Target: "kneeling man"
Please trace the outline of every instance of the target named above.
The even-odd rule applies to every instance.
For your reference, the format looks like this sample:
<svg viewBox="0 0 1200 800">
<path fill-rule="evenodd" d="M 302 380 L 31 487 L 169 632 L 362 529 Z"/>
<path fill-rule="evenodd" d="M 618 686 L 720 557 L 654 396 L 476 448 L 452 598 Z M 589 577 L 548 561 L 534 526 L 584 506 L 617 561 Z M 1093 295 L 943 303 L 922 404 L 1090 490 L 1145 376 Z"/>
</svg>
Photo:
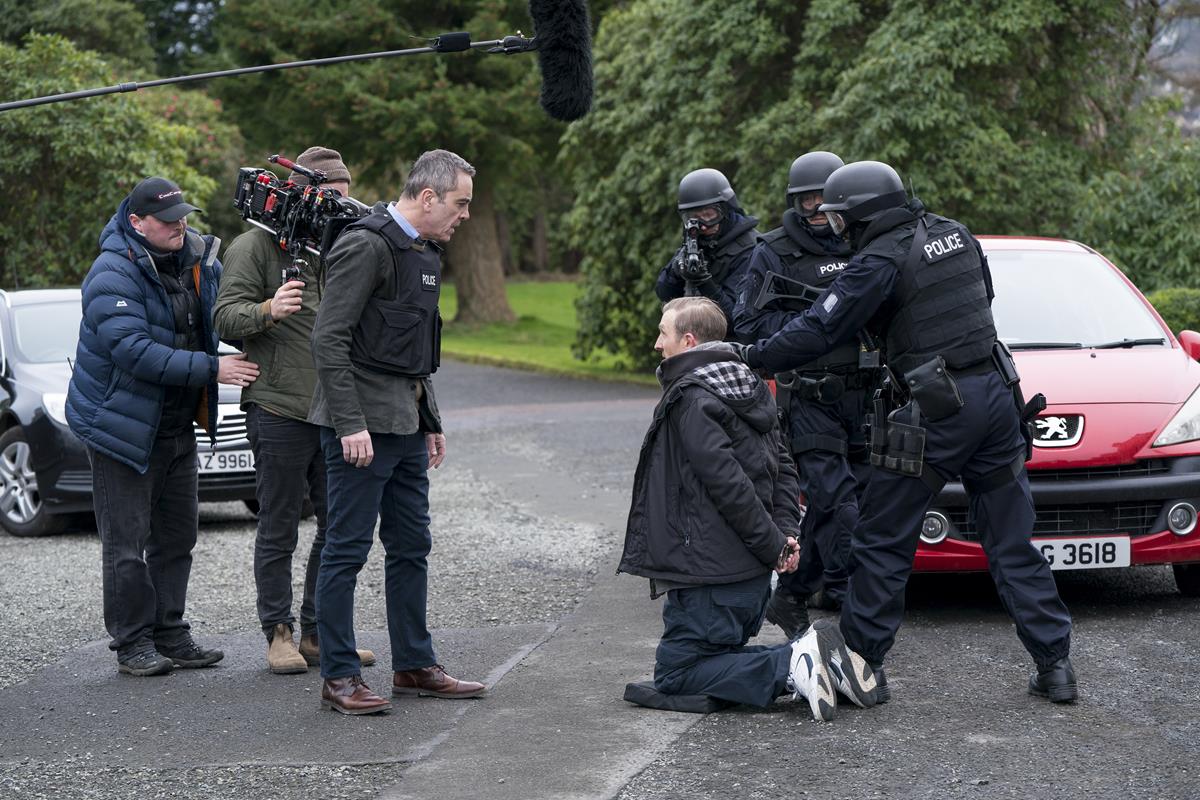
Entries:
<svg viewBox="0 0 1200 800">
<path fill-rule="evenodd" d="M 788 645 L 746 646 L 760 629 L 769 595 L 772 570 L 793 572 L 799 560 L 795 537 L 799 526 L 798 477 L 780 435 L 775 403 L 766 384 L 741 362 L 731 346 L 723 342 L 727 324 L 721 309 L 708 298 L 684 297 L 665 304 L 655 347 L 664 358 L 657 373 L 664 392 L 641 448 L 620 571 L 650 578 L 652 598 L 665 594 L 663 635 L 657 649 L 653 688 L 666 695 L 700 695 L 764 708 L 787 691 L 806 698 L 816 720 L 830 720 L 836 713 L 836 689 L 863 708 L 875 704 L 875 678 L 863 659 L 846 647 L 835 624 L 823 619 Z"/>
</svg>

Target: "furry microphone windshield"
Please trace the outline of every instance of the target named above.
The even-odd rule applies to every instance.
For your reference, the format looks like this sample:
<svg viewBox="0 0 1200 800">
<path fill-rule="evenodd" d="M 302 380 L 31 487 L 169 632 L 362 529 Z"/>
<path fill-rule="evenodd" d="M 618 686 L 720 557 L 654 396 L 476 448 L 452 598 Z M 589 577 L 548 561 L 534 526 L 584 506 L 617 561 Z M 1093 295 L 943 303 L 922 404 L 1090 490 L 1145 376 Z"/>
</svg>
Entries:
<svg viewBox="0 0 1200 800">
<path fill-rule="evenodd" d="M 537 56 L 542 77 L 540 104 L 551 117 L 564 121 L 572 121 L 584 116 L 590 109 L 593 90 L 590 26 L 585 0 L 529 0 L 529 13 L 534 22 Z"/>
</svg>

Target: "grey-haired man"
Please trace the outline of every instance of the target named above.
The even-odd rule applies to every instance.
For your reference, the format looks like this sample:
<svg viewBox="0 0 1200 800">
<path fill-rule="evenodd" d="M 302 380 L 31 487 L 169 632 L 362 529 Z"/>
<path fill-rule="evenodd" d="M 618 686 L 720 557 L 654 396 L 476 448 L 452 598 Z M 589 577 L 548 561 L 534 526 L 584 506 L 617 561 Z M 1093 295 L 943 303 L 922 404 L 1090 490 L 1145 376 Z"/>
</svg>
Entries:
<svg viewBox="0 0 1200 800">
<path fill-rule="evenodd" d="M 441 465 L 447 449 L 430 379 L 439 362 L 441 320 L 438 308 L 441 279 L 440 248 L 469 217 L 475 169 L 460 157 L 443 149 L 423 153 L 413 165 L 400 198 L 393 204 L 377 204 L 371 214 L 347 228 L 329 254 L 324 295 L 312 340 L 318 380 L 309 421 L 321 426 L 328 481 L 328 524 L 317 587 L 317 624 L 321 643 L 322 705 L 345 714 L 367 714 L 390 710 L 391 704 L 364 684 L 352 626 L 355 583 L 373 542 L 376 520 L 385 552 L 385 589 L 393 674 L 392 693 L 466 699 L 484 694 L 484 684 L 450 678 L 438 663 L 426 623 L 427 559 L 430 548 L 427 469 Z"/>
</svg>

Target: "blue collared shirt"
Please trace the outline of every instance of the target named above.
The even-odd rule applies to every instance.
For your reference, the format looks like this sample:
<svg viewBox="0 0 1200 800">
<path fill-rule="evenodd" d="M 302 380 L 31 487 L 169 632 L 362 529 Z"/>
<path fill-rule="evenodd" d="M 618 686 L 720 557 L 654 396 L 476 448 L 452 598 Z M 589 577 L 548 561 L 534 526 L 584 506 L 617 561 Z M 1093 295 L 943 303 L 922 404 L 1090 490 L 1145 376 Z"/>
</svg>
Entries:
<svg viewBox="0 0 1200 800">
<path fill-rule="evenodd" d="M 388 203 L 387 208 L 388 212 L 405 233 L 410 236 L 413 240 L 419 240 L 420 236 L 413 226 L 396 208 L 394 203 Z"/>
</svg>

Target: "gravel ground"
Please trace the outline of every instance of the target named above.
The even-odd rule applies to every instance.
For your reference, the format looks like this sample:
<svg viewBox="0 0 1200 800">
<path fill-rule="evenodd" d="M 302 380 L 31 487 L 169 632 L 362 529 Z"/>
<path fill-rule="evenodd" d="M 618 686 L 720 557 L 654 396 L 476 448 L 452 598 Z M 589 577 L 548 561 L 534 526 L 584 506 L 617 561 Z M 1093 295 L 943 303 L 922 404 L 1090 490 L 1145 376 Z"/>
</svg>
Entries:
<svg viewBox="0 0 1200 800">
<path fill-rule="evenodd" d="M 430 556 L 429 627 L 473 627 L 555 621 L 572 609 L 589 586 L 599 559 L 613 547 L 614 533 L 597 527 L 536 517 L 467 471 L 436 470 L 431 477 L 431 514 L 434 545 Z M 100 543 L 94 531 L 27 540 L 0 533 L 0 606 L 7 611 L 0 632 L 0 688 L 20 682 L 77 647 L 105 636 L 99 575 Z M 188 615 L 196 639 L 202 642 L 206 633 L 237 633 L 257 629 L 253 567 L 254 517 L 239 503 L 205 504 L 189 590 Z M 356 626 L 364 631 L 387 628 L 383 588 L 383 549 L 377 544 L 360 576 L 356 600 Z M 315 534 L 315 520 L 301 522 L 299 553 L 306 553 Z M 303 590 L 300 565 L 293 564 L 296 610 Z M 481 541 L 499 560 L 462 557 L 478 552 Z"/>
<path fill-rule="evenodd" d="M 621 532 L 614 527 L 581 522 L 568 509 L 598 492 L 627 492 L 630 470 L 645 422 L 643 415 L 627 430 L 614 431 L 611 421 L 580 421 L 565 434 L 532 407 L 454 431 L 450 460 L 430 475 L 433 548 L 430 558 L 429 623 L 431 628 L 473 628 L 557 621 L 570 612 L 591 587 L 597 568 L 607 569 Z M 81 646 L 104 638 L 99 570 L 99 542 L 93 529 L 40 539 L 22 539 L 0 533 L 0 690 L 20 683 Z M 0 798 L 170 797 L 174 798 L 369 797 L 400 779 L 405 763 L 308 767 L 285 765 L 270 769 L 225 765 L 183 769 L 120 768 L 88 759 L 4 763 L 0 753 Z M 201 505 L 201 530 L 194 556 L 187 615 L 198 642 L 210 635 L 243 634 L 258 630 L 252 567 L 255 518 L 239 502 Z M 449 396 L 463 405 L 497 399 L 513 402 L 531 395 L 567 401 L 596 392 L 620 397 L 626 390 L 457 366 L 448 371 Z M 577 497 L 537 498 L 543 487 L 524 492 L 504 475 L 504 489 L 482 477 L 496 457 L 531 461 L 581 487 Z M 356 599 L 356 625 L 359 630 L 386 630 L 382 548 L 377 545 L 360 575 Z M 314 520 L 301 522 L 298 554 L 306 554 L 316 530 Z M 302 590 L 301 557 L 293 565 L 296 610 Z"/>
<path fill-rule="evenodd" d="M 430 628 L 483 627 L 554 621 L 568 613 L 589 588 L 600 558 L 614 547 L 615 532 L 598 527 L 537 517 L 464 470 L 436 471 L 431 478 L 433 549 L 430 557 L 429 618 Z M 6 613 L 0 627 L 0 689 L 18 683 L 77 648 L 104 636 L 99 578 L 99 541 L 93 531 L 40 539 L 22 539 L 0 534 L 0 606 Z M 121 769 L 71 759 L 51 763 L 32 761 L 0 766 L 0 798 L 47 799 L 134 797 L 179 799 L 295 797 L 366 798 L 400 779 L 404 764 L 303 767 L 284 765 L 271 769 L 230 766 L 183 769 Z M 207 634 L 243 633 L 257 629 L 252 563 L 254 519 L 239 503 L 204 505 L 190 588 L 188 614 L 196 638 L 203 642 Z M 356 600 L 356 624 L 359 630 L 386 630 L 382 548 L 376 545 L 360 577 Z M 316 531 L 314 521 L 302 522 L 300 552 L 306 552 Z M 498 558 L 484 559 L 461 555 L 478 552 L 480 541 Z M 297 609 L 302 590 L 298 568 L 294 568 Z"/>
<path fill-rule="evenodd" d="M 22 763 L 0 772 L 0 797 L 13 799 L 106 800 L 116 797 L 141 799 L 200 800 L 247 798 L 320 798 L 324 800 L 360 800 L 374 795 L 380 786 L 396 782 L 402 765 L 292 767 L 282 766 L 251 776 L 243 766 L 178 770 L 105 768 L 78 761 L 62 761 L 49 764 L 33 762 Z"/>
</svg>

